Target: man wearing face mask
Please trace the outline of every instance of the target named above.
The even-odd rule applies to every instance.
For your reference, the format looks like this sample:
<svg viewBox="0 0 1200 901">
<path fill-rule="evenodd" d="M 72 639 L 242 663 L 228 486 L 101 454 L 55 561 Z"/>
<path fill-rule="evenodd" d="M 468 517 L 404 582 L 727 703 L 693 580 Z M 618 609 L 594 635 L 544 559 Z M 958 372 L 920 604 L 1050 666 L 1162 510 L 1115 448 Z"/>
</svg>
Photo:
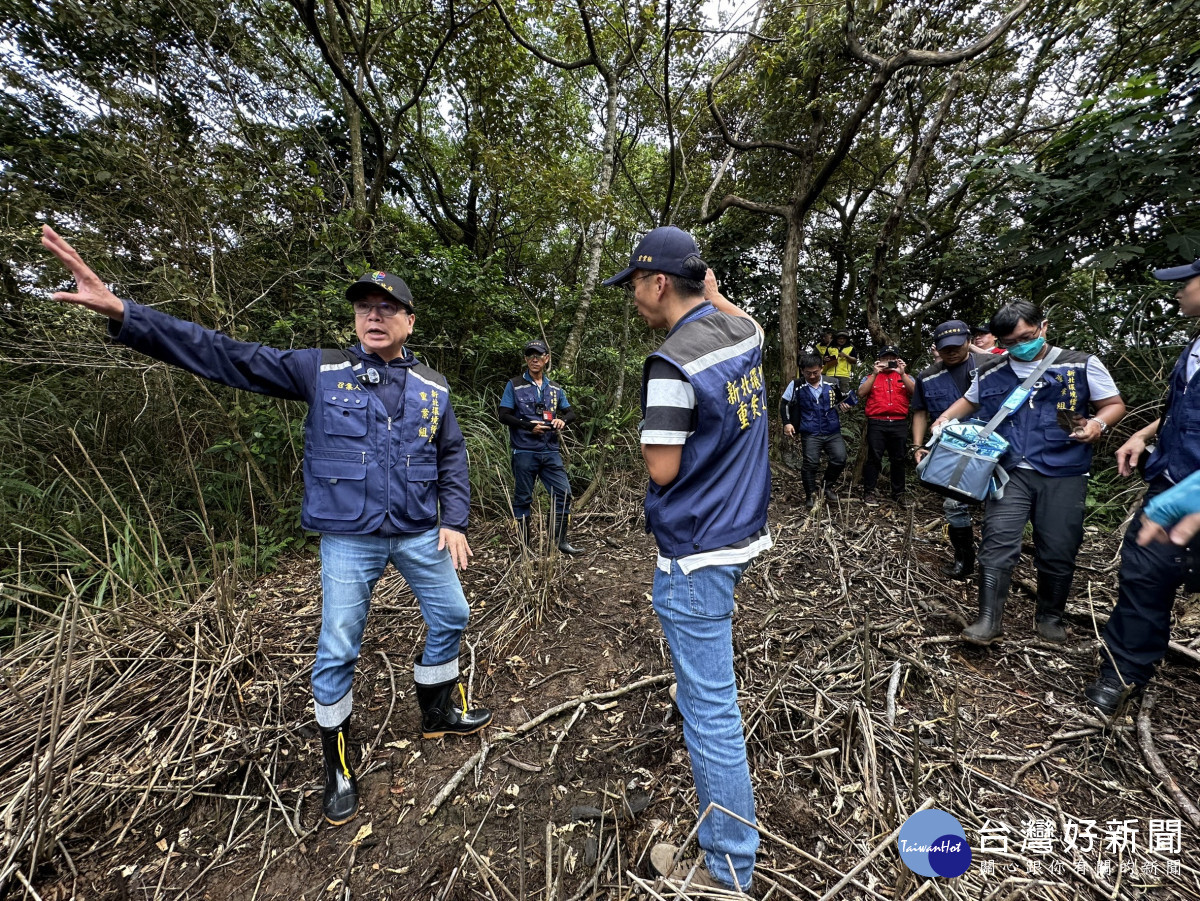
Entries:
<svg viewBox="0 0 1200 901">
<path fill-rule="evenodd" d="M 993 643 L 1001 634 L 1003 612 L 1014 568 L 1019 559 L 1025 523 L 1032 521 L 1037 575 L 1036 631 L 1045 640 L 1061 644 L 1067 637 L 1063 616 L 1073 577 L 1076 555 L 1083 538 L 1083 518 L 1093 444 L 1125 414 L 1125 406 L 1107 369 L 1097 357 L 1083 352 L 1050 347 L 1046 341 L 1048 322 L 1036 306 L 1023 300 L 1005 304 L 992 318 L 989 329 L 1008 354 L 981 364 L 964 397 L 955 402 L 934 423 L 935 433 L 949 421 L 972 417 L 989 421 L 1011 397 L 1013 406 L 1022 383 L 1050 353 L 1052 362 L 1012 413 L 1000 423 L 996 432 L 1009 442 L 1009 450 L 999 463 L 1011 477 L 1002 497 L 986 501 L 979 557 L 979 619 L 962 632 L 962 640 L 983 646 Z"/>
<path fill-rule="evenodd" d="M 979 365 L 988 359 L 988 354 L 973 354 L 969 327 L 961 320 L 950 320 L 937 326 L 934 332 L 935 348 L 940 357 L 939 361 L 921 372 L 916 379 L 916 387 L 910 405 L 913 412 L 911 429 L 917 464 L 929 453 L 929 448 L 923 446 L 930 417 L 938 417 L 965 393 Z M 951 497 L 946 497 L 943 502 L 943 514 L 949 528 L 949 538 L 954 551 L 954 561 L 946 575 L 957 580 L 967 580 L 975 570 L 975 544 L 970 505 Z"/>
</svg>

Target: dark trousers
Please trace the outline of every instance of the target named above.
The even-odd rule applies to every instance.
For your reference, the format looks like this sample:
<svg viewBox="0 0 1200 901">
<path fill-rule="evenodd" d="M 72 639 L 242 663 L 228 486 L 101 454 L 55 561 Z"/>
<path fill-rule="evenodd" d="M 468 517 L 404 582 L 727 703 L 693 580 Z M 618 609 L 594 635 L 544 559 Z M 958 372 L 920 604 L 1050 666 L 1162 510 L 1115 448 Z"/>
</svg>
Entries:
<svg viewBox="0 0 1200 901">
<path fill-rule="evenodd" d="M 1076 556 L 1083 539 L 1083 524 L 1088 475 L 1049 477 L 1030 469 L 1016 468 L 1009 472 L 1011 480 L 1005 488 L 1003 498 L 986 501 L 979 555 L 980 567 L 1011 571 L 1019 560 L 1024 529 L 1027 522 L 1033 523 L 1034 563 L 1039 573 L 1068 580 L 1073 576 Z"/>
<path fill-rule="evenodd" d="M 823 435 L 807 433 L 801 434 L 803 452 L 802 477 L 806 495 L 815 493 L 821 454 L 826 454 L 827 462 L 824 480 L 825 487 L 832 487 L 840 477 L 845 468 L 847 456 L 847 452 L 843 437 L 839 432 Z"/>
<path fill-rule="evenodd" d="M 516 518 L 521 519 L 529 516 L 536 480 L 540 479 L 554 500 L 556 522 L 564 522 L 569 511 L 571 492 L 568 477 L 559 451 L 538 451 L 534 452 L 517 452 L 513 454 L 512 463 L 515 481 L 513 511 Z"/>
<path fill-rule="evenodd" d="M 905 489 L 905 467 L 907 440 L 907 423 L 905 419 L 895 420 L 874 419 L 868 418 L 866 438 L 867 439 L 868 455 L 863 472 L 863 485 L 866 492 L 874 491 L 878 482 L 885 452 L 890 464 L 890 475 L 892 495 L 900 495 Z"/>
<path fill-rule="evenodd" d="M 1178 589 L 1187 583 L 1189 590 L 1196 590 L 1200 537 L 1185 548 L 1156 543 L 1140 548 L 1136 541 L 1142 522 L 1140 509 L 1125 533 L 1118 579 L 1118 599 L 1103 633 L 1103 639 L 1113 658 L 1101 653 L 1101 673 L 1112 677 L 1114 661 L 1124 681 L 1143 686 L 1151 679 L 1158 663 L 1165 654 L 1170 635 L 1171 613 Z M 1168 480 L 1158 478 L 1150 486 L 1143 500 L 1143 505 L 1156 495 L 1170 487 Z"/>
</svg>

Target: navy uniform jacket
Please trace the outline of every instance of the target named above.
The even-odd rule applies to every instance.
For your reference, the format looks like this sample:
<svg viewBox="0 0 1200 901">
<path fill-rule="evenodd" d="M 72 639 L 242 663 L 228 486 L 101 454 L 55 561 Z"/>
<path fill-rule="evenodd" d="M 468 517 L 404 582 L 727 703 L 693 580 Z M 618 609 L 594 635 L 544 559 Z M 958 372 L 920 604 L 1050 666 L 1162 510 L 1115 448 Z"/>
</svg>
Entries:
<svg viewBox="0 0 1200 901">
<path fill-rule="evenodd" d="M 1157 434 L 1156 446 L 1147 458 L 1144 475 L 1148 482 L 1159 476 L 1166 476 L 1171 482 L 1179 482 L 1200 469 L 1200 370 L 1195 374 L 1189 384 L 1187 377 L 1187 366 L 1193 342 L 1189 342 L 1182 351 L 1170 376 L 1168 396 Z"/>
<path fill-rule="evenodd" d="M 442 527 L 466 531 L 469 512 L 469 486 L 465 442 L 454 415 L 446 379 L 406 350 L 403 357 L 387 363 L 358 346 L 345 350 L 298 349 L 282 350 L 242 341 L 127 300 L 123 323 L 110 322 L 110 334 L 119 342 L 149 356 L 230 387 L 310 404 L 305 426 L 303 527 L 311 531 L 346 534 L 405 534 L 425 532 L 439 524 L 439 504 Z M 378 384 L 357 377 L 372 369 L 381 375 Z"/>
<path fill-rule="evenodd" d="M 653 532 L 662 556 L 675 558 L 727 547 L 756 534 L 766 526 L 771 481 L 768 458 L 767 409 L 762 367 L 762 334 L 751 319 L 721 313 L 706 301 L 687 313 L 668 334 L 663 344 L 649 356 L 644 366 L 641 397 L 643 411 L 646 407 L 648 378 L 652 362 L 660 358 L 677 368 L 696 393 L 696 426 L 682 447 L 679 475 L 668 485 L 662 487 L 650 480 L 644 507 L 647 531 Z"/>
<path fill-rule="evenodd" d="M 800 435 L 810 434 L 824 436 L 840 433 L 840 419 L 837 407 L 841 402 L 852 406 L 857 403 L 857 392 L 850 392 L 844 395 L 835 380 L 823 376 L 819 398 L 815 397 L 807 382 L 802 379 L 790 381 L 783 394 L 780 405 L 780 414 L 783 425 L 792 425 Z"/>
</svg>

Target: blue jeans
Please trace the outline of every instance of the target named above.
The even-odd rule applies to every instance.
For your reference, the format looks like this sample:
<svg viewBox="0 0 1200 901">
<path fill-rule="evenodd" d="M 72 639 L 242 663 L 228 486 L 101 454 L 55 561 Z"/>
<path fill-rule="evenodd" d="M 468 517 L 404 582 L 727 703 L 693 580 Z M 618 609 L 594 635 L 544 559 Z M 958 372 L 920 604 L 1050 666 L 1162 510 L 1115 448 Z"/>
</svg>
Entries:
<svg viewBox="0 0 1200 901">
<path fill-rule="evenodd" d="M 513 514 L 518 520 L 529 515 L 536 481 L 539 477 L 554 500 L 556 522 L 563 522 L 569 511 L 571 492 L 568 477 L 559 451 L 518 451 L 513 454 L 512 462 L 515 484 L 513 503 Z"/>
<path fill-rule="evenodd" d="M 671 560 L 669 574 L 656 567 L 653 588 L 653 605 L 667 639 L 677 682 L 677 703 L 683 717 L 685 742 L 689 751 L 701 815 L 712 802 L 755 824 L 755 808 L 733 665 L 732 628 L 734 589 L 749 563 L 710 566 L 683 573 L 676 560 Z M 738 884 L 745 890 L 751 883 L 759 832 L 714 809 L 702 822 L 697 836 L 709 874 L 729 888 L 735 883 L 725 856 L 732 862 Z"/>
<path fill-rule="evenodd" d="M 945 521 L 952 527 L 961 528 L 971 528 L 973 524 L 971 512 L 971 506 L 964 502 L 951 497 L 946 497 L 943 502 L 943 513 Z"/>
<path fill-rule="evenodd" d="M 339 725 L 352 709 L 351 688 L 373 589 L 390 561 L 413 590 L 428 630 L 422 659 L 416 662 L 434 667 L 458 659 L 460 639 L 469 619 L 469 608 L 448 550 L 438 551 L 439 528 L 422 533 L 394 536 L 322 534 L 321 543 L 323 603 L 321 629 L 312 677 L 312 687 L 318 723 L 327 728 Z"/>
</svg>

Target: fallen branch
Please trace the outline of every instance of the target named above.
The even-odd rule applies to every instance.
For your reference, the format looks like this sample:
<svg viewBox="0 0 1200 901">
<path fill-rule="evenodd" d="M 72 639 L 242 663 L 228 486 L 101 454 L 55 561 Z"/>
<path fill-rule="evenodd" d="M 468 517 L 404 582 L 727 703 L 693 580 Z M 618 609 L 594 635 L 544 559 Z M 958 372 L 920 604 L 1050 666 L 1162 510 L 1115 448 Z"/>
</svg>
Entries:
<svg viewBox="0 0 1200 901">
<path fill-rule="evenodd" d="M 1157 753 L 1153 741 L 1150 720 L 1150 714 L 1155 702 L 1155 696 L 1150 694 L 1143 697 L 1138 717 L 1137 726 L 1140 746 L 1146 761 L 1152 772 L 1160 779 L 1180 810 L 1186 815 L 1194 828 L 1200 829 L 1200 811 L 1180 788 L 1172 775 Z"/>
</svg>

